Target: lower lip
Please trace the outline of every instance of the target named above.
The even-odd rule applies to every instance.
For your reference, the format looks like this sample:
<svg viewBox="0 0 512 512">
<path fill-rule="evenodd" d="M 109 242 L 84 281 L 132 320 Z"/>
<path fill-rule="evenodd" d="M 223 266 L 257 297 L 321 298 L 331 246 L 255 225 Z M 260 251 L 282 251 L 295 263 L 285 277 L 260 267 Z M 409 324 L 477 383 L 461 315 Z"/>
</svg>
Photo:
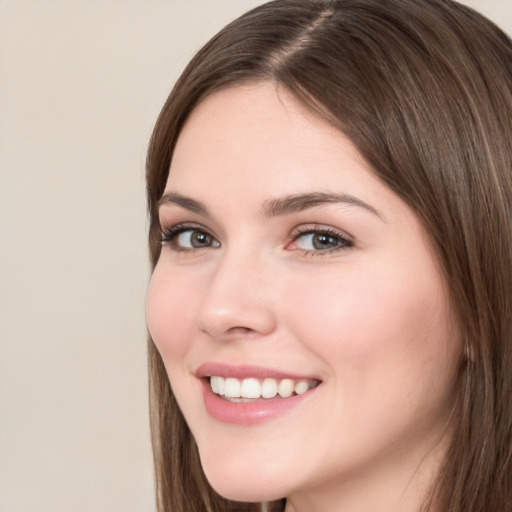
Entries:
<svg viewBox="0 0 512 512">
<path fill-rule="evenodd" d="M 206 409 L 209 415 L 213 418 L 224 423 L 234 424 L 247 426 L 256 425 L 271 420 L 287 413 L 301 404 L 311 396 L 317 388 L 313 388 L 305 393 L 287 398 L 260 399 L 248 402 L 233 402 L 226 399 L 213 392 L 208 381 L 203 380 L 203 396 Z"/>
</svg>

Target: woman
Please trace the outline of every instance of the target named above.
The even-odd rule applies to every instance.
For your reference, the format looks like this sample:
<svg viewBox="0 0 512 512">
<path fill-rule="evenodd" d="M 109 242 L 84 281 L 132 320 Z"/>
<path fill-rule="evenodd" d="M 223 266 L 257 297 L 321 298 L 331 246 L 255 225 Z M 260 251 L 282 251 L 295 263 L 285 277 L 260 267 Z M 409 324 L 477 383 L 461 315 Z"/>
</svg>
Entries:
<svg viewBox="0 0 512 512">
<path fill-rule="evenodd" d="M 289 512 L 412 512 L 505 512 L 512 508 L 512 431 L 511 294 L 512 44 L 505 34 L 477 13 L 450 0 L 278 0 L 256 8 L 227 26 L 196 55 L 180 78 L 159 117 L 149 149 L 147 175 L 153 274 L 147 304 L 153 432 L 159 511 L 285 510 Z"/>
</svg>

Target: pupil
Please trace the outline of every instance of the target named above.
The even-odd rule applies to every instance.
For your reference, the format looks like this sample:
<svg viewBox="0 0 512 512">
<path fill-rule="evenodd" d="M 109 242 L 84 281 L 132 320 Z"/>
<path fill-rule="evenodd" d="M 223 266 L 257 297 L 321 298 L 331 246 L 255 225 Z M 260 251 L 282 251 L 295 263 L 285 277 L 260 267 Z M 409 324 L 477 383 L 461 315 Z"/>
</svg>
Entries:
<svg viewBox="0 0 512 512">
<path fill-rule="evenodd" d="M 321 235 L 316 235 L 313 240 L 313 244 L 316 250 L 317 249 L 323 249 L 327 248 L 336 247 L 338 243 L 336 239 L 331 236 L 323 234 L 319 234 Z"/>
<path fill-rule="evenodd" d="M 192 246 L 197 247 L 204 246 L 209 244 L 209 237 L 207 234 L 199 232 L 194 232 L 192 235 L 192 241 L 191 239 Z"/>
</svg>

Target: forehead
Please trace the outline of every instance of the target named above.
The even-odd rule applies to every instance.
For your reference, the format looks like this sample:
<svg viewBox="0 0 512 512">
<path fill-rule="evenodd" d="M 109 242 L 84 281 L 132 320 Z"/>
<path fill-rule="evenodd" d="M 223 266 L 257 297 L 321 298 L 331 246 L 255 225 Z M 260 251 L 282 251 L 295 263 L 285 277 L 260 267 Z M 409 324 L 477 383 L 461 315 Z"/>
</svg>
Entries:
<svg viewBox="0 0 512 512">
<path fill-rule="evenodd" d="M 197 192 L 203 189 L 235 186 L 242 181 L 255 192 L 264 185 L 268 194 L 295 187 L 296 191 L 286 190 L 281 191 L 301 193 L 302 189 L 339 187 L 351 181 L 352 193 L 358 188 L 369 189 L 376 180 L 373 172 L 347 137 L 328 123 L 314 115 L 289 92 L 270 83 L 237 86 L 215 92 L 200 103 L 191 114 L 178 139 L 173 158 L 166 190 L 194 187 Z M 350 180 L 350 175 L 358 179 Z"/>
<path fill-rule="evenodd" d="M 201 143 L 201 149 L 207 149 L 212 152 L 224 142 L 229 142 L 233 150 L 242 143 L 246 152 L 252 146 L 258 148 L 258 155 L 264 147 L 266 155 L 275 155 L 269 152 L 281 148 L 283 152 L 300 144 L 309 139 L 308 151 L 313 151 L 316 146 L 314 138 L 322 137 L 330 137 L 338 142 L 343 135 L 325 122 L 314 115 L 285 88 L 273 83 L 256 83 L 225 88 L 215 92 L 205 98 L 191 113 L 178 139 L 178 143 L 173 160 L 174 164 L 184 146 L 195 145 L 196 150 L 199 136 Z M 228 154 L 233 156 L 234 151 Z"/>
</svg>

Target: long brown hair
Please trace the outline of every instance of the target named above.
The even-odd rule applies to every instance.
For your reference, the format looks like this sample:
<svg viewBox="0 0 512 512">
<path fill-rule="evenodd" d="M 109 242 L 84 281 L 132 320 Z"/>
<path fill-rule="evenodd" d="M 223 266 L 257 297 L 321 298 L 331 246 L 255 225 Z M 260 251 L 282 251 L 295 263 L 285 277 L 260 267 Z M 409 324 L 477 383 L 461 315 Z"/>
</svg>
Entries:
<svg viewBox="0 0 512 512">
<path fill-rule="evenodd" d="M 275 0 L 256 8 L 228 25 L 199 51 L 178 80 L 157 121 L 147 158 L 147 187 L 150 218 L 150 247 L 153 266 L 159 258 L 160 236 L 156 207 L 166 184 L 174 146 L 187 117 L 203 98 L 221 88 L 246 82 L 271 81 L 289 89 L 306 106 L 348 136 L 373 168 L 376 176 L 408 203 L 424 224 L 445 275 L 465 344 L 465 356 L 460 364 L 460 377 L 451 420 L 454 434 L 425 509 L 432 505 L 444 512 L 504 512 L 512 510 L 512 66 L 512 44 L 509 38 L 488 20 L 470 9 L 450 0 Z M 150 339 L 149 360 L 151 416 L 159 512 L 257 511 L 261 505 L 234 503 L 219 497 L 209 486 L 202 471 L 195 442 L 175 402 L 160 355 Z M 284 501 L 270 505 L 276 510 L 283 510 Z"/>
</svg>

